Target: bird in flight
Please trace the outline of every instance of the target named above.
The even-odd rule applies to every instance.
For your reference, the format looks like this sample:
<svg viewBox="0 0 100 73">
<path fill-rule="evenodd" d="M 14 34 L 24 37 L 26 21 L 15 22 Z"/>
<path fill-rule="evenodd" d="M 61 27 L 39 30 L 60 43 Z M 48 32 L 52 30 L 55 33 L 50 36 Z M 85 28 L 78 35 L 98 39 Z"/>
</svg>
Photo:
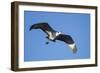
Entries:
<svg viewBox="0 0 100 73">
<path fill-rule="evenodd" d="M 76 53 L 77 52 L 77 48 L 75 43 L 71 36 L 69 35 L 64 34 L 61 32 L 55 31 L 48 23 L 44 22 L 40 23 L 38 23 L 31 25 L 31 26 L 29 30 L 31 31 L 33 29 L 40 29 L 46 33 L 47 35 L 47 37 L 46 38 L 51 41 L 56 42 L 56 40 L 62 41 L 66 43 L 67 45 L 68 43 L 69 48 L 72 49 L 73 53 Z M 49 42 L 46 42 L 47 45 Z"/>
</svg>

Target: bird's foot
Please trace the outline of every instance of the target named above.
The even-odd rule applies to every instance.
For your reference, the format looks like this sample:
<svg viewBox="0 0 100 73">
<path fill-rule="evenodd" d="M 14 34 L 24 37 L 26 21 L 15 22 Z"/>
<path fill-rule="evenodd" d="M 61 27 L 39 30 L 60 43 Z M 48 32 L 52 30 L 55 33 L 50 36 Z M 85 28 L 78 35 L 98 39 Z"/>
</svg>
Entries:
<svg viewBox="0 0 100 73">
<path fill-rule="evenodd" d="M 46 42 L 46 44 L 49 44 L 49 42 Z"/>
</svg>

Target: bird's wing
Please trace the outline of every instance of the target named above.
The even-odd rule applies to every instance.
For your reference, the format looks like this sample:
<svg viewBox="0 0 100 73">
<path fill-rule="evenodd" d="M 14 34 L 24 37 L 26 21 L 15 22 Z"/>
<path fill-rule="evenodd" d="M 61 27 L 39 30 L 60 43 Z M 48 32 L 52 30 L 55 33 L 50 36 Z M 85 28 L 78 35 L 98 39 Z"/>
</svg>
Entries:
<svg viewBox="0 0 100 73">
<path fill-rule="evenodd" d="M 30 28 L 30 30 L 35 29 L 40 29 L 44 31 L 45 33 L 49 35 L 48 31 L 49 32 L 55 32 L 55 30 L 47 23 L 35 23 L 37 24 L 33 24 Z"/>
<path fill-rule="evenodd" d="M 64 42 L 68 44 L 68 46 L 72 49 L 73 53 L 76 53 L 77 52 L 77 48 L 74 41 L 70 35 L 61 34 L 55 38 L 57 39 L 55 40 L 59 40 Z"/>
</svg>

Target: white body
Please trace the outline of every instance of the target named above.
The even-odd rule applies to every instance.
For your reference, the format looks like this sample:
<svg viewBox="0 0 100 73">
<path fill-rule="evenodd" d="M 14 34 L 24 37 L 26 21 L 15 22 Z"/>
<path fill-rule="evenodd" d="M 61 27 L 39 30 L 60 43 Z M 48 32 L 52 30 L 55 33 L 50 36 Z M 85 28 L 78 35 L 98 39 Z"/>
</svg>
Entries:
<svg viewBox="0 0 100 73">
<path fill-rule="evenodd" d="M 48 33 L 48 37 L 50 40 L 54 40 L 55 38 L 61 34 L 61 32 L 56 32 L 55 36 L 54 34 L 53 36 L 52 32 L 48 31 L 45 31 Z"/>
</svg>

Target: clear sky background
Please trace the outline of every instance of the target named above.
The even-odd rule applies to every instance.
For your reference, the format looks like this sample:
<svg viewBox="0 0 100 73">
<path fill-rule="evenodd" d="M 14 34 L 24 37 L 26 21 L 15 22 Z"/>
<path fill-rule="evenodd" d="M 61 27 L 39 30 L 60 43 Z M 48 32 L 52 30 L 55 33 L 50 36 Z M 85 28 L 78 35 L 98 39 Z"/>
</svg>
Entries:
<svg viewBox="0 0 100 73">
<path fill-rule="evenodd" d="M 37 61 L 54 60 L 60 60 L 77 59 L 83 59 L 90 58 L 90 16 L 89 14 L 71 13 L 52 12 L 48 12 L 32 11 L 25 11 L 24 14 L 24 41 L 25 39 L 24 46 L 24 61 Z M 69 48 L 67 44 L 61 41 L 52 42 L 45 38 L 47 36 L 42 30 L 38 29 L 34 29 L 31 31 L 29 31 L 31 25 L 33 25 L 35 23 L 39 23 L 41 22 L 45 22 L 49 23 L 51 27 L 55 29 L 57 31 L 61 31 L 66 34 L 70 35 L 74 40 L 76 44 L 78 50 L 76 54 L 73 54 L 72 50 Z M 48 45 L 44 43 L 48 41 L 49 41 L 50 43 Z"/>
</svg>

